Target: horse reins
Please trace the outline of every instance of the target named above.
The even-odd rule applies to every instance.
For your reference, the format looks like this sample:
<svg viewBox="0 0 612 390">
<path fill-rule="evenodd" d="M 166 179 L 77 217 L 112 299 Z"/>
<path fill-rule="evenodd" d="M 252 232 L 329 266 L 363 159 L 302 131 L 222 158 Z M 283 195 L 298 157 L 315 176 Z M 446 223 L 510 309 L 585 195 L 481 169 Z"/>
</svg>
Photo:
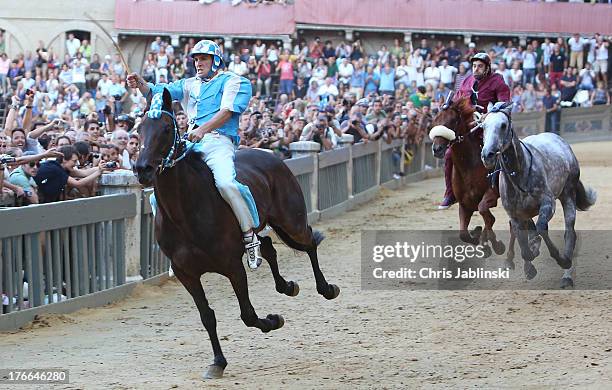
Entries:
<svg viewBox="0 0 612 390">
<path fill-rule="evenodd" d="M 171 117 L 173 123 L 174 131 L 174 138 L 173 143 L 167 155 L 162 161 L 158 167 L 158 174 L 160 174 L 166 169 L 174 167 L 176 163 L 183 159 L 187 155 L 188 148 L 184 149 L 182 154 L 178 158 L 174 158 L 181 145 L 184 145 L 184 140 L 181 139 L 180 134 L 178 130 L 178 126 L 174 114 L 168 111 L 164 110 L 160 110 L 162 114 L 166 114 Z"/>
<path fill-rule="evenodd" d="M 497 160 L 500 168 L 495 170 L 487 175 L 489 177 L 500 171 L 507 175 L 510 182 L 523 193 L 529 193 L 525 190 L 511 178 L 517 175 L 516 169 L 511 171 L 509 170 L 507 158 L 504 154 L 511 146 L 516 150 L 516 146 L 514 142 L 514 137 L 515 133 L 512 124 L 512 120 L 510 114 L 497 108 L 492 110 L 491 112 L 502 112 L 508 120 L 508 130 L 501 149 L 496 153 L 498 157 Z M 530 160 L 528 172 L 528 177 L 530 176 L 533 163 L 533 155 L 530 149 L 519 138 L 519 144 L 524 146 L 530 156 Z"/>
</svg>

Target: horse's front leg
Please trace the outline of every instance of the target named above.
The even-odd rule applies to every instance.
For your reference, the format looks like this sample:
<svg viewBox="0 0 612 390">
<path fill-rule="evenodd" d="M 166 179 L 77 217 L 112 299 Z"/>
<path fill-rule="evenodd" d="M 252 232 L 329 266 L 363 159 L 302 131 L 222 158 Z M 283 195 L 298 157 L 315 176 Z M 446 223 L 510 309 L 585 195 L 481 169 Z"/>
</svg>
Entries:
<svg viewBox="0 0 612 390">
<path fill-rule="evenodd" d="M 550 254 L 557 262 L 562 269 L 569 269 L 571 266 L 571 257 L 567 258 L 559 253 L 559 251 L 550 238 L 548 232 L 548 224 L 554 215 L 556 205 L 554 196 L 544 196 L 540 205 L 538 218 L 536 224 L 536 230 L 538 235 L 542 237 L 548 249 Z M 531 240 L 535 240 L 535 236 L 534 238 Z"/>
<path fill-rule="evenodd" d="M 222 352 L 216 328 L 217 323 L 215 313 L 210 307 L 206 297 L 200 280 L 199 275 L 190 275 L 182 270 L 182 268 L 175 268 L 174 273 L 193 298 L 199 312 L 201 320 L 209 336 L 210 341 L 212 345 L 214 356 L 214 361 L 203 375 L 204 379 L 214 379 L 221 378 L 227 365 L 227 362 Z"/>
<path fill-rule="evenodd" d="M 490 242 L 496 254 L 500 255 L 505 252 L 505 246 L 502 242 L 497 240 L 493 228 L 495 222 L 495 218 L 490 209 L 497 205 L 497 194 L 490 188 L 484 195 L 478 206 L 478 209 L 485 223 L 484 231 L 480 241 L 483 245 L 486 241 Z"/>
<path fill-rule="evenodd" d="M 460 239 L 465 242 L 476 246 L 479 242 L 479 236 L 477 237 L 472 236 L 468 230 L 469 225 L 473 212 L 469 210 L 463 205 L 459 202 L 460 235 Z"/>
<path fill-rule="evenodd" d="M 527 279 L 530 280 L 534 278 L 537 274 L 537 270 L 532 263 L 535 257 L 530 248 L 529 241 L 529 225 L 528 221 L 520 221 L 513 218 L 511 221 L 511 227 L 513 230 L 519 244 L 521 251 L 521 255 L 524 261 L 524 272 Z"/>
<path fill-rule="evenodd" d="M 515 252 L 514 248 L 516 239 L 516 229 L 513 228 L 512 221 L 509 221 L 510 237 L 508 247 L 507 256 L 505 262 L 505 267 L 508 269 L 514 270 L 515 266 L 514 262 Z"/>
</svg>

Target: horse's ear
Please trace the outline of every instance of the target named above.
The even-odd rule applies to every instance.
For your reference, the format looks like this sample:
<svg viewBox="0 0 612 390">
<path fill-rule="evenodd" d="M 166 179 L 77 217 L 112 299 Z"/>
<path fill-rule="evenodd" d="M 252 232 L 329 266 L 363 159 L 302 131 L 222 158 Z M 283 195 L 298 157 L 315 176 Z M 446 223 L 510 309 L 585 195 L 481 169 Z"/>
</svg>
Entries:
<svg viewBox="0 0 612 390">
<path fill-rule="evenodd" d="M 146 106 L 144 110 L 144 113 L 148 112 L 150 108 L 152 99 L 152 94 L 153 96 L 152 90 L 150 89 L 146 96 Z"/>
<path fill-rule="evenodd" d="M 452 100 L 454 96 L 454 91 L 450 91 L 442 107 L 442 110 L 445 110 L 449 108 L 452 102 Z"/>
<path fill-rule="evenodd" d="M 163 109 L 166 111 L 171 112 L 172 110 L 172 98 L 170 93 L 167 88 L 164 88 L 163 91 L 163 97 L 162 95 L 163 103 Z"/>
<path fill-rule="evenodd" d="M 494 106 L 490 101 L 487 107 L 487 112 L 491 112 L 491 110 L 492 110 Z"/>
</svg>

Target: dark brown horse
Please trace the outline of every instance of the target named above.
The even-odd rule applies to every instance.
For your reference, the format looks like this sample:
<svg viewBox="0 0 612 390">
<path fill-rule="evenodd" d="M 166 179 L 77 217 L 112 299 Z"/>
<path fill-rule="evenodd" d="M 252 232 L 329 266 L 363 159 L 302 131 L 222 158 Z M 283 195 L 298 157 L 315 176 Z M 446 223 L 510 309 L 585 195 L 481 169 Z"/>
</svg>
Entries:
<svg viewBox="0 0 612 390">
<path fill-rule="evenodd" d="M 141 142 L 143 146 L 135 167 L 140 183 L 146 186 L 153 185 L 158 206 L 155 219 L 155 237 L 165 255 L 169 258 L 176 276 L 192 296 L 199 311 L 201 320 L 209 335 L 214 355 L 214 361 L 205 374 L 205 378 L 220 378 L 227 364 L 221 349 L 216 330 L 215 312 L 210 308 L 200 280 L 201 275 L 208 272 L 218 273 L 229 279 L 239 302 L 242 320 L 248 327 L 256 327 L 265 332 L 281 328 L 285 322 L 280 315 L 271 314 L 264 318 L 258 317 L 249 299 L 246 273 L 242 260 L 244 250 L 241 231 L 235 215 L 216 189 L 212 173 L 202 160 L 200 155 L 194 152 L 183 155 L 185 147 L 180 139 L 172 110 L 170 93 L 164 89 L 162 116 L 158 119 L 146 117 L 140 127 Z M 313 268 L 317 291 L 327 299 L 335 299 L 339 293 L 339 288 L 327 282 L 318 265 L 317 246 L 324 237 L 308 225 L 304 198 L 297 181 L 285 164 L 273 155 L 258 150 L 247 150 L 236 153 L 237 180 L 249 187 L 256 201 L 261 223 L 256 232 L 268 224 L 288 246 L 296 250 L 307 252 Z M 300 291 L 297 283 L 285 280 L 279 273 L 276 253 L 270 237 L 261 237 L 261 253 L 270 265 L 278 292 L 293 297 Z"/>
<path fill-rule="evenodd" d="M 499 195 L 498 191 L 491 186 L 487 176 L 488 172 L 480 158 L 482 139 L 477 132 L 472 132 L 470 124 L 474 122 L 474 111 L 468 98 L 463 98 L 451 103 L 452 96 L 448 100 L 441 111 L 434 117 L 430 134 L 433 139 L 432 149 L 435 157 L 442 159 L 449 147 L 451 151 L 451 158 L 453 163 L 452 180 L 452 188 L 459 205 L 460 236 L 463 241 L 473 244 L 481 244 L 488 248 L 489 241 L 495 252 L 501 255 L 505 250 L 505 245 L 497 239 L 492 229 L 496 219 L 489 209 L 496 206 Z M 479 212 L 483 218 L 485 225 L 484 230 L 478 227 L 470 233 L 468 229 L 471 218 L 475 211 Z"/>
</svg>

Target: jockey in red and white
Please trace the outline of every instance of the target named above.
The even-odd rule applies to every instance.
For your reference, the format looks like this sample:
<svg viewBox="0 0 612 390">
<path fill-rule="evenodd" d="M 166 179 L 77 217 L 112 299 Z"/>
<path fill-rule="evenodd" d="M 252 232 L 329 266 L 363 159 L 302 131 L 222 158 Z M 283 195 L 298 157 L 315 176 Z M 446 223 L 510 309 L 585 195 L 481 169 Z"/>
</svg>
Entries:
<svg viewBox="0 0 612 390">
<path fill-rule="evenodd" d="M 485 113 L 489 103 L 506 102 L 510 100 L 510 89 L 505 83 L 502 76 L 491 71 L 491 58 L 485 53 L 476 53 L 470 60 L 472 68 L 472 74 L 463 81 L 454 99 L 456 101 L 467 96 L 478 112 Z M 438 207 L 438 209 L 448 209 L 452 204 L 457 203 L 452 189 L 452 175 L 453 163 L 451 157 L 451 148 L 448 148 L 445 155 L 445 180 L 446 188 L 444 199 Z M 478 130 L 481 131 L 480 135 L 482 138 L 482 130 Z"/>
</svg>

